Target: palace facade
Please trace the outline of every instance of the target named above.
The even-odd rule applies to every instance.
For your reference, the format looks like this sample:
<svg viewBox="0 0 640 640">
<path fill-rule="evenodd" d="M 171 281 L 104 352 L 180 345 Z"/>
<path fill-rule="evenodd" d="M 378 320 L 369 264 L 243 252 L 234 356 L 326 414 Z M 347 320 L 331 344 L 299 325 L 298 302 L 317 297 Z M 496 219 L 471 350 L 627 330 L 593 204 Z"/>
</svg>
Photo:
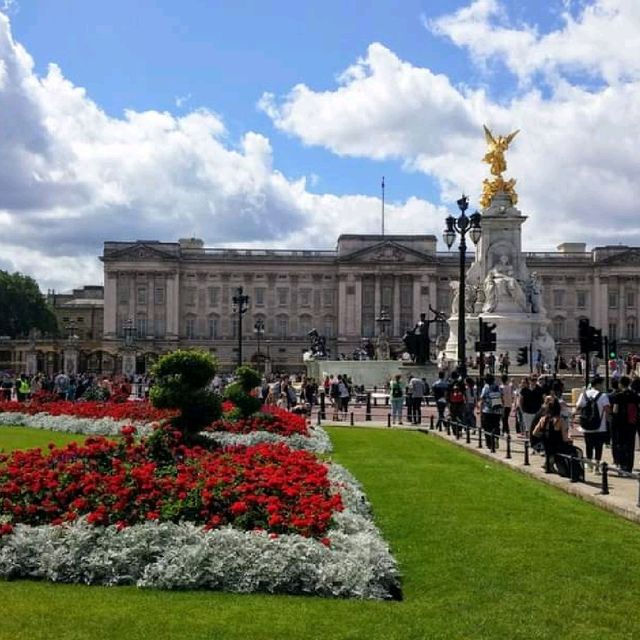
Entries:
<svg viewBox="0 0 640 640">
<path fill-rule="evenodd" d="M 215 353 L 223 370 L 232 370 L 237 360 L 239 315 L 232 301 L 240 286 L 249 297 L 249 307 L 243 318 L 243 360 L 276 370 L 301 370 L 303 353 L 308 349 L 311 328 L 325 335 L 332 356 L 348 355 L 361 346 L 363 338 L 376 336 L 383 323 L 393 349 L 401 350 L 403 335 L 429 307 L 450 314 L 451 282 L 459 276 L 459 252 L 438 252 L 435 236 L 387 235 L 340 235 L 335 251 L 205 248 L 201 239 L 183 239 L 173 243 L 154 241 L 104 242 L 104 287 L 88 286 L 65 295 L 51 294 L 49 298 L 66 333 L 62 339 L 0 340 L 0 369 L 53 372 L 69 365 L 67 355 L 76 352 L 77 370 L 120 374 L 124 355 L 135 356 L 136 372 L 143 373 L 160 354 L 178 348 L 200 347 Z M 529 271 L 536 271 L 543 285 L 544 302 L 550 323 L 549 331 L 564 355 L 578 353 L 577 322 L 584 317 L 618 343 L 620 352 L 640 351 L 638 320 L 640 316 L 640 248 L 621 246 L 596 247 L 589 251 L 582 243 L 564 243 L 554 252 L 524 254 Z M 431 325 L 433 342 L 449 333 L 446 323 Z M 262 321 L 264 332 L 254 330 Z"/>
</svg>

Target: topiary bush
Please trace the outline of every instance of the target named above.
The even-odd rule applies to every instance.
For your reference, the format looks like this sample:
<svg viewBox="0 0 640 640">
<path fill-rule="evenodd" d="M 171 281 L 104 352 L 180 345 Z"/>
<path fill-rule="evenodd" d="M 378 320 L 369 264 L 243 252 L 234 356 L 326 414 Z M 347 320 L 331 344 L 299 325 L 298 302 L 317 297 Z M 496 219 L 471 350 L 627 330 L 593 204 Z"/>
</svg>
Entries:
<svg viewBox="0 0 640 640">
<path fill-rule="evenodd" d="M 242 417 L 247 417 L 259 412 L 262 406 L 261 398 L 250 395 L 253 390 L 261 383 L 261 377 L 259 373 L 250 367 L 246 366 L 237 367 L 235 374 L 236 380 L 225 388 L 224 394 L 224 398 L 232 402 L 238 409 Z"/>
<path fill-rule="evenodd" d="M 193 442 L 199 432 L 221 416 L 221 400 L 218 395 L 206 388 L 216 372 L 217 366 L 216 359 L 207 352 L 194 350 L 178 350 L 161 357 L 151 371 L 156 381 L 150 391 L 150 400 L 154 407 L 166 409 L 176 409 L 180 411 L 179 415 L 171 419 L 172 425 L 182 433 L 185 441 Z"/>
</svg>

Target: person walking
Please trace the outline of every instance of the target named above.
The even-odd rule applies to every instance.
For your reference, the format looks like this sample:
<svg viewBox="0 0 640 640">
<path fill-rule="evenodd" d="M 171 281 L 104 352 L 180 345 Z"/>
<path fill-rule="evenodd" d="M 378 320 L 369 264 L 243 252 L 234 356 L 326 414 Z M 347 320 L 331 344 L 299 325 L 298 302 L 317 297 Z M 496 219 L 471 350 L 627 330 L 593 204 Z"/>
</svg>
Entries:
<svg viewBox="0 0 640 640">
<path fill-rule="evenodd" d="M 630 387 L 631 381 L 629 377 L 625 375 L 620 378 L 620 391 L 610 396 L 612 420 L 611 422 L 612 448 L 615 463 L 625 472 L 633 472 L 635 442 L 640 414 L 640 396 Z"/>
<path fill-rule="evenodd" d="M 503 407 L 503 411 L 501 420 L 502 424 L 502 431 L 503 435 L 509 434 L 510 431 L 509 426 L 509 420 L 512 409 L 514 398 L 514 389 L 513 384 L 509 379 L 508 375 L 506 373 L 502 375 L 500 389 L 502 395 Z"/>
<path fill-rule="evenodd" d="M 438 380 L 432 385 L 432 389 L 438 413 L 437 427 L 439 426 L 445 421 L 445 412 L 448 400 L 449 384 L 446 380 L 444 371 L 440 371 L 438 374 Z"/>
<path fill-rule="evenodd" d="M 536 415 L 540 410 L 542 406 L 544 398 L 543 390 L 537 383 L 538 377 L 534 375 L 530 378 L 525 378 L 524 382 L 520 390 L 519 406 L 521 410 L 522 420 L 522 432 L 526 438 L 529 436 Z"/>
<path fill-rule="evenodd" d="M 402 417 L 404 400 L 404 387 L 402 383 L 402 379 L 401 374 L 397 374 L 391 382 L 390 385 L 390 389 L 392 412 L 392 424 L 396 425 L 397 421 L 401 426 L 403 423 Z"/>
<path fill-rule="evenodd" d="M 607 435 L 608 418 L 610 411 L 610 404 L 608 395 L 602 392 L 603 378 L 597 375 L 592 378 L 590 387 L 584 390 L 581 394 L 576 405 L 576 409 L 579 413 L 580 425 L 585 438 L 586 458 L 591 461 L 595 456 L 596 466 L 596 473 L 600 473 L 600 464 L 603 448 Z"/>
<path fill-rule="evenodd" d="M 421 378 L 415 375 L 411 379 L 409 385 L 411 391 L 413 411 L 413 420 L 412 424 L 416 425 L 420 425 L 422 416 L 421 411 L 422 404 L 425 393 L 425 385 Z"/>
<path fill-rule="evenodd" d="M 485 433 L 486 447 L 493 449 L 498 449 L 498 442 L 496 437 L 500 432 L 500 423 L 503 411 L 502 398 L 502 394 L 499 386 L 495 383 L 495 378 L 492 374 L 488 374 L 485 378 L 485 384 L 480 395 L 481 425 Z"/>
</svg>

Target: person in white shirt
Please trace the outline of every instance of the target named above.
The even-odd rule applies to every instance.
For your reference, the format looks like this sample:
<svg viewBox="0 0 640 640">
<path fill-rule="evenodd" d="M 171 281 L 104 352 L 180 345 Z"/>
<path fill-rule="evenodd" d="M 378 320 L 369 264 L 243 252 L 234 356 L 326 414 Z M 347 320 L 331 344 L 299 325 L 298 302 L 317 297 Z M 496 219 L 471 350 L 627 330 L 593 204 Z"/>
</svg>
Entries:
<svg viewBox="0 0 640 640">
<path fill-rule="evenodd" d="M 595 402 L 597 408 L 598 416 L 597 424 L 587 424 L 582 418 L 581 423 L 581 427 L 585 440 L 586 456 L 590 461 L 595 455 L 596 465 L 596 473 L 599 473 L 599 464 L 601 460 L 603 447 L 606 439 L 608 427 L 608 418 L 610 410 L 610 402 L 607 394 L 602 391 L 603 378 L 597 375 L 592 378 L 590 387 L 582 392 L 576 405 L 576 409 L 578 412 L 586 407 L 590 400 Z"/>
<path fill-rule="evenodd" d="M 514 388 L 513 383 L 511 383 L 507 374 L 503 374 L 501 378 L 500 390 L 502 395 L 503 408 L 502 417 L 502 431 L 503 435 L 509 434 L 509 418 L 511 413 L 514 400 Z"/>
</svg>

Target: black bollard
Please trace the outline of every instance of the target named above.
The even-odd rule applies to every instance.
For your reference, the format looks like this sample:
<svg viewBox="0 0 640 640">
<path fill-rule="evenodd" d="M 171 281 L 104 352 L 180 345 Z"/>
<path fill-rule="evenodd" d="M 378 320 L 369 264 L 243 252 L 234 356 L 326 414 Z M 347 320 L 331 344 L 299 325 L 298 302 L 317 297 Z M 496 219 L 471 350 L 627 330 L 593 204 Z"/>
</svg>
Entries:
<svg viewBox="0 0 640 640">
<path fill-rule="evenodd" d="M 430 417 L 429 429 L 432 430 L 434 430 L 435 426 L 435 422 L 434 417 L 432 414 Z"/>
<path fill-rule="evenodd" d="M 511 451 L 511 438 L 510 433 L 507 433 L 506 440 L 506 456 L 507 460 L 512 458 Z"/>
<path fill-rule="evenodd" d="M 460 439 L 461 431 L 461 427 L 459 423 L 456 423 L 454 426 L 454 431 L 456 440 L 458 440 Z"/>
<path fill-rule="evenodd" d="M 465 426 L 466 434 L 466 443 L 469 444 L 471 443 L 471 430 L 469 425 L 467 425 Z"/>
<path fill-rule="evenodd" d="M 368 391 L 367 396 L 365 414 L 365 421 L 371 421 L 371 393 L 369 392 Z"/>
<path fill-rule="evenodd" d="M 571 483 L 577 483 L 579 480 L 579 476 L 578 472 L 579 464 L 573 461 L 579 461 L 579 458 L 575 458 L 572 456 L 569 457 L 570 471 L 570 479 Z"/>
<path fill-rule="evenodd" d="M 609 495 L 608 474 L 608 466 L 607 462 L 602 462 L 601 467 L 602 480 L 602 484 L 601 495 Z"/>
<path fill-rule="evenodd" d="M 451 424 L 450 420 L 447 420 L 446 423 L 446 432 L 449 437 L 451 434 Z"/>
<path fill-rule="evenodd" d="M 483 444 L 482 440 L 483 436 L 483 431 L 482 427 L 478 427 L 478 431 L 477 429 L 478 435 L 478 448 L 482 449 L 483 448 Z"/>
<path fill-rule="evenodd" d="M 524 466 L 530 466 L 529 457 L 529 442 L 525 440 L 524 445 Z"/>
<path fill-rule="evenodd" d="M 544 468 L 545 474 L 548 474 L 552 472 L 551 465 L 551 459 L 547 450 L 545 448 L 545 463 Z"/>
<path fill-rule="evenodd" d="M 387 414 L 387 427 L 390 428 L 391 426 L 391 414 Z"/>
<path fill-rule="evenodd" d="M 326 420 L 325 394 L 323 392 L 320 396 L 320 407 L 319 420 Z"/>
<path fill-rule="evenodd" d="M 490 449 L 491 453 L 495 453 L 496 451 L 496 436 L 494 431 L 490 431 Z"/>
<path fill-rule="evenodd" d="M 318 410 L 317 417 L 317 425 L 320 426 L 321 424 L 321 414 L 320 410 Z"/>
<path fill-rule="evenodd" d="M 352 411 L 350 414 L 350 426 L 354 426 L 354 414 Z"/>
<path fill-rule="evenodd" d="M 640 509 L 640 474 L 638 477 L 639 484 L 638 491 L 638 500 L 637 505 Z"/>
</svg>

